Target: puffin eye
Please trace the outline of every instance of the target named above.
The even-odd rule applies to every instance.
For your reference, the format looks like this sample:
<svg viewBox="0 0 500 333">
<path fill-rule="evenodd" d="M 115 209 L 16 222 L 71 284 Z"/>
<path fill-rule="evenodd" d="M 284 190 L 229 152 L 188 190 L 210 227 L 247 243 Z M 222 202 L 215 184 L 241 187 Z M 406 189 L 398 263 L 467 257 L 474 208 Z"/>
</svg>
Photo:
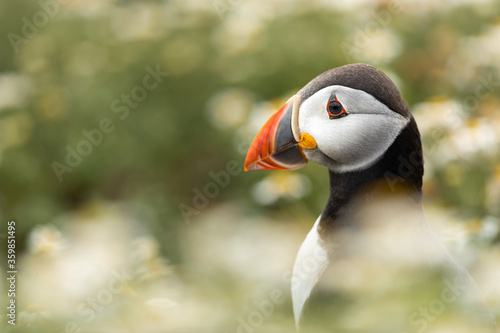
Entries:
<svg viewBox="0 0 500 333">
<path fill-rule="evenodd" d="M 343 107 L 342 106 L 339 102 L 335 101 L 328 103 L 328 112 L 332 115 L 336 115 L 342 112 Z"/>
<path fill-rule="evenodd" d="M 335 94 L 332 94 L 329 100 L 326 108 L 330 119 L 337 119 L 348 115 L 341 103 L 336 98 Z"/>
</svg>

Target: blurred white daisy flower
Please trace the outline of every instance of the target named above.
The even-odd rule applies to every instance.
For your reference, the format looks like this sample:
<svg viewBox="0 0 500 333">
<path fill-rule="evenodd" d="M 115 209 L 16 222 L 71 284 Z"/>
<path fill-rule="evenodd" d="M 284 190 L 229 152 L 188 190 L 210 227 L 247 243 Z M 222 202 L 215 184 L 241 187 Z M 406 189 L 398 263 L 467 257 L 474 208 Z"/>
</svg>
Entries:
<svg viewBox="0 0 500 333">
<path fill-rule="evenodd" d="M 67 240 L 63 236 L 61 232 L 53 225 L 39 225 L 34 228 L 30 233 L 28 237 L 28 248 L 30 253 L 34 255 L 55 255 L 60 253 L 65 248 L 67 244 Z"/>
<path fill-rule="evenodd" d="M 305 176 L 301 174 L 290 172 L 276 172 L 263 179 L 254 186 L 252 192 L 254 200 L 260 204 L 265 205 L 269 205 L 274 203 L 281 198 L 291 198 L 298 199 L 303 197 L 309 193 L 311 185 L 309 179 Z"/>
</svg>

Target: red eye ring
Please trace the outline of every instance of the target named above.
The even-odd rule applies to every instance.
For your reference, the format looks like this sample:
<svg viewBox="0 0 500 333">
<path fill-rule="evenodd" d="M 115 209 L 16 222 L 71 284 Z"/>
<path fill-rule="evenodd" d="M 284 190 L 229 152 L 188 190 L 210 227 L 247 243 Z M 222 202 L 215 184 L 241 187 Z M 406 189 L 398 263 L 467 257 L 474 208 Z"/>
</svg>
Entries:
<svg viewBox="0 0 500 333">
<path fill-rule="evenodd" d="M 332 94 L 327 104 L 326 109 L 328 113 L 330 119 L 337 119 L 348 115 L 343 106 L 337 99 L 335 94 Z"/>
</svg>

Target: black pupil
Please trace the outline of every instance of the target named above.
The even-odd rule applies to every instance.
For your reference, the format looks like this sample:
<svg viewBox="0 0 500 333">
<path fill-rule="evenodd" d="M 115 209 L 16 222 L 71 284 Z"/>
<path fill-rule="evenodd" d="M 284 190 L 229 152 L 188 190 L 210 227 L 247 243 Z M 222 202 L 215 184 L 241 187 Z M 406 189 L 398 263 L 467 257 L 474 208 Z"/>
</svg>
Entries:
<svg viewBox="0 0 500 333">
<path fill-rule="evenodd" d="M 331 114 L 335 115 L 341 113 L 343 108 L 341 104 L 339 102 L 335 101 L 332 102 L 328 104 L 328 110 Z"/>
</svg>

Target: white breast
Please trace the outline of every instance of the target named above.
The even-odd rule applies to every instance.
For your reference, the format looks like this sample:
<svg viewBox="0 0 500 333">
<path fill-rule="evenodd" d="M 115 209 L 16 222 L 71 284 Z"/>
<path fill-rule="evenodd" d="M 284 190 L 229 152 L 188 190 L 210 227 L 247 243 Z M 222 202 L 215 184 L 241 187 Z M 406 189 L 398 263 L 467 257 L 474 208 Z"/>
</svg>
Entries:
<svg viewBox="0 0 500 333">
<path fill-rule="evenodd" d="M 317 229 L 321 218 L 321 215 L 316 221 L 313 227 L 307 236 L 300 248 L 295 262 L 291 284 L 294 315 L 297 327 L 299 323 L 300 317 L 305 303 L 310 296 L 311 292 L 328 265 L 328 257 L 327 252 L 322 245 Z"/>
</svg>

